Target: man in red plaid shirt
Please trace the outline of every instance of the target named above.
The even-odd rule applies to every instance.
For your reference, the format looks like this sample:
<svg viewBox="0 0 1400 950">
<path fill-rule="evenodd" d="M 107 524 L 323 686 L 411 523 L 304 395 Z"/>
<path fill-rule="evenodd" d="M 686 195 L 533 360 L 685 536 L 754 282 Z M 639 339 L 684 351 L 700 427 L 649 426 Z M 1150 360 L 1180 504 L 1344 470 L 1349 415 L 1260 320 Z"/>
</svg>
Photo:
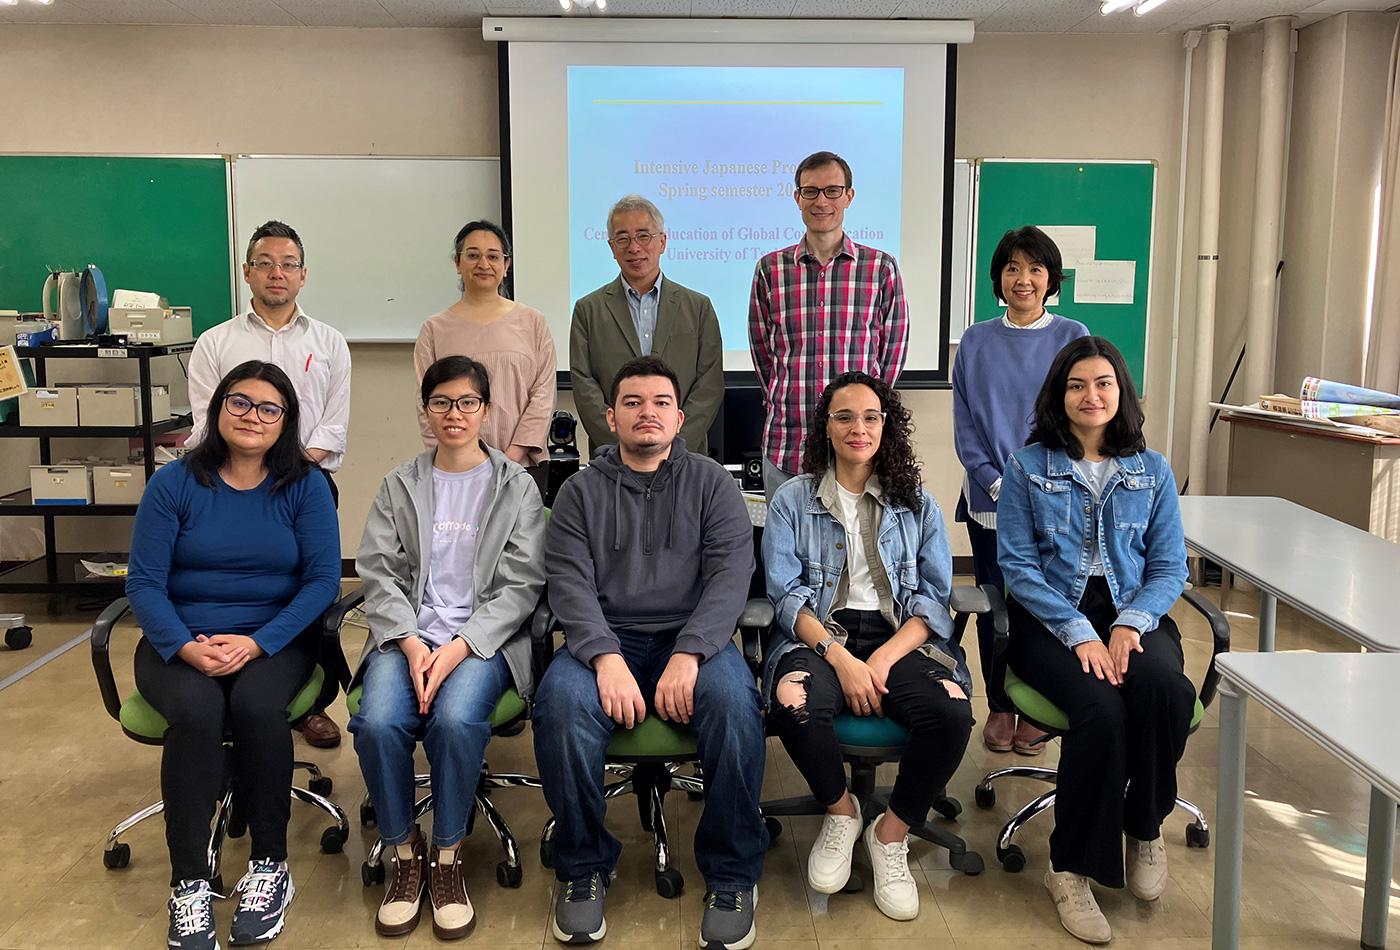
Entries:
<svg viewBox="0 0 1400 950">
<path fill-rule="evenodd" d="M 831 151 L 820 151 L 806 157 L 797 167 L 795 199 L 807 229 L 801 243 L 766 254 L 756 266 L 751 296 L 749 330 L 752 359 L 765 398 L 766 418 L 763 433 L 763 475 L 766 496 L 799 471 L 803 439 L 822 390 L 831 380 L 848 371 L 862 371 L 895 384 L 907 356 L 908 312 L 896 259 L 885 252 L 853 242 L 843 231 L 844 212 L 855 197 L 849 163 Z"/>
</svg>

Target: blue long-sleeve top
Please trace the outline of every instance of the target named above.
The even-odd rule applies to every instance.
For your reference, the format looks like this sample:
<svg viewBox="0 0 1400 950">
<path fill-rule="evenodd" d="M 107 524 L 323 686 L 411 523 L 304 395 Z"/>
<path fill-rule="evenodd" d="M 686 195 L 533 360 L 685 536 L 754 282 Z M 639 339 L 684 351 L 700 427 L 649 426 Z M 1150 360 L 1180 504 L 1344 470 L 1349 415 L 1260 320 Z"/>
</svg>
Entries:
<svg viewBox="0 0 1400 950">
<path fill-rule="evenodd" d="M 202 486 L 181 460 L 158 469 L 146 487 L 136 515 L 125 590 L 145 636 L 168 663 L 196 635 L 237 634 L 251 636 L 267 655 L 275 654 L 317 619 L 338 595 L 340 568 L 339 532 L 333 501 L 325 479 L 313 469 L 307 476 L 273 493 L 271 476 L 253 490 L 235 490 L 217 478 L 211 487 Z"/>
</svg>

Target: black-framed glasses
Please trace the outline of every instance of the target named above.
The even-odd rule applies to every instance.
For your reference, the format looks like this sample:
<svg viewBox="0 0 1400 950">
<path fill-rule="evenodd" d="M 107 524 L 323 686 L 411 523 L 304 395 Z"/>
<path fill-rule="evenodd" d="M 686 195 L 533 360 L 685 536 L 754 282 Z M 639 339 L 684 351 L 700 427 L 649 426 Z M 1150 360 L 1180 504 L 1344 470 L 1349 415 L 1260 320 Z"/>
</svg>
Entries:
<svg viewBox="0 0 1400 950">
<path fill-rule="evenodd" d="M 830 185 L 825 187 L 809 186 L 802 186 L 797 189 L 798 195 L 805 200 L 814 200 L 820 195 L 824 195 L 827 199 L 836 200 L 843 196 L 848 190 L 848 186 L 840 185 Z"/>
<path fill-rule="evenodd" d="M 620 250 L 625 250 L 633 243 L 642 248 L 649 247 L 658 234 L 647 231 L 641 231 L 634 234 L 621 233 L 609 239 L 609 244 Z"/>
<path fill-rule="evenodd" d="M 851 411 L 843 410 L 829 414 L 830 420 L 839 426 L 846 428 L 853 427 L 858 418 L 868 428 L 878 428 L 883 426 L 887 413 L 883 411 L 869 411 L 858 413 Z"/>
<path fill-rule="evenodd" d="M 271 402 L 256 403 L 242 394 L 234 393 L 225 396 L 223 401 L 225 410 L 234 416 L 243 417 L 255 409 L 259 420 L 267 424 L 272 424 L 278 422 L 286 412 L 286 408 L 279 404 Z"/>
<path fill-rule="evenodd" d="M 264 274 L 269 274 L 279 267 L 285 274 L 294 275 L 300 272 L 304 266 L 300 261 L 291 261 L 279 262 L 264 259 L 248 262 L 248 266 Z"/>
<path fill-rule="evenodd" d="M 478 396 L 468 395 L 454 399 L 444 396 L 430 396 L 425 405 L 428 410 L 436 414 L 447 414 L 454 406 L 461 412 L 465 414 L 474 414 L 480 411 L 485 401 Z"/>
</svg>

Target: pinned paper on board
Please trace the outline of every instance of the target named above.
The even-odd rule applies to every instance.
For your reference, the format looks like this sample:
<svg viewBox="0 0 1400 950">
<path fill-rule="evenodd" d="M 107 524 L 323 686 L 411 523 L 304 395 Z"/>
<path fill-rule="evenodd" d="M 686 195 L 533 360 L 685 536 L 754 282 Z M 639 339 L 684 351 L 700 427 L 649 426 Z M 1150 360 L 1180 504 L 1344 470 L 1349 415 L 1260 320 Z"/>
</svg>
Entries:
<svg viewBox="0 0 1400 950">
<path fill-rule="evenodd" d="M 12 345 L 0 346 L 0 399 L 6 399 L 20 395 L 27 391 L 27 387 L 15 349 Z"/>
<path fill-rule="evenodd" d="M 1060 251 L 1064 269 L 1076 269 L 1082 263 L 1095 261 L 1097 226 L 1041 225 L 1040 229 L 1053 240 Z"/>
<path fill-rule="evenodd" d="M 1120 261 L 1086 261 L 1078 264 L 1073 282 L 1073 302 L 1077 304 L 1133 304 L 1134 298 L 1136 260 Z"/>
</svg>

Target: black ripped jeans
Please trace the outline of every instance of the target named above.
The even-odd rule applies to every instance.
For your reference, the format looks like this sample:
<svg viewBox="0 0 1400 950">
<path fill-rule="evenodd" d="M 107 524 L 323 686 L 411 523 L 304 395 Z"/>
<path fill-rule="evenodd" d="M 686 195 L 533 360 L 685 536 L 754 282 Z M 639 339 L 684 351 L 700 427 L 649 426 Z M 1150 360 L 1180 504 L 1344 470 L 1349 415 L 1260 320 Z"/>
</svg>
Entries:
<svg viewBox="0 0 1400 950">
<path fill-rule="evenodd" d="M 905 729 L 908 740 L 890 798 L 890 810 L 908 825 L 920 824 L 962 760 L 974 721 L 969 700 L 952 698 L 943 682 L 953 680 L 946 667 L 918 652 L 911 652 L 892 665 L 886 683 L 888 694 L 881 699 L 883 713 Z M 780 658 L 775 674 L 775 694 L 781 689 L 784 678 L 791 674 L 805 675 L 806 702 L 800 707 L 786 706 L 775 698 L 769 713 L 771 724 L 819 803 L 826 807 L 836 804 L 847 791 L 846 776 L 834 724 L 836 715 L 847 707 L 836 669 L 805 645 Z M 864 662 L 895 632 L 878 611 L 839 610 L 833 617 L 849 634 L 845 649 Z"/>
</svg>

